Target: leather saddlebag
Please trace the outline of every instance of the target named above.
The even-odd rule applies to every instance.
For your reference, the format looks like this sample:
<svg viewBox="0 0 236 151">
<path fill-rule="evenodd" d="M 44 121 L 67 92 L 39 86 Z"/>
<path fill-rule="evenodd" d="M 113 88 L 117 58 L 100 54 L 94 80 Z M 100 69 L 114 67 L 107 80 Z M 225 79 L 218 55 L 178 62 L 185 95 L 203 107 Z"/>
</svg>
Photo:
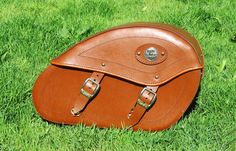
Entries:
<svg viewBox="0 0 236 151">
<path fill-rule="evenodd" d="M 97 34 L 82 41 L 58 57 L 51 61 L 51 63 L 41 74 L 36 81 L 33 90 L 33 102 L 38 113 L 45 119 L 52 122 L 64 124 L 75 124 L 82 123 L 86 125 L 91 125 L 95 124 L 99 127 L 103 128 L 108 127 L 140 129 L 154 131 L 168 128 L 179 120 L 194 99 L 199 87 L 203 72 L 203 56 L 201 48 L 199 44 L 194 37 L 185 31 L 170 25 L 150 23 L 137 23 L 116 27 Z"/>
</svg>

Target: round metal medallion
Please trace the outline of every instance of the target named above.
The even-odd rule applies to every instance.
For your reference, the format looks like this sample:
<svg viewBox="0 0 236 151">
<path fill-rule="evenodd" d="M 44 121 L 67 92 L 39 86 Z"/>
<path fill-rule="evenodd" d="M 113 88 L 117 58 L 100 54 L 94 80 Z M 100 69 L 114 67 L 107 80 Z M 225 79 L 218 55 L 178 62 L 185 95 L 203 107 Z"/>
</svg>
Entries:
<svg viewBox="0 0 236 151">
<path fill-rule="evenodd" d="M 158 55 L 158 50 L 154 47 L 150 47 L 146 49 L 144 54 L 146 59 L 150 61 L 155 61 L 157 59 Z"/>
</svg>

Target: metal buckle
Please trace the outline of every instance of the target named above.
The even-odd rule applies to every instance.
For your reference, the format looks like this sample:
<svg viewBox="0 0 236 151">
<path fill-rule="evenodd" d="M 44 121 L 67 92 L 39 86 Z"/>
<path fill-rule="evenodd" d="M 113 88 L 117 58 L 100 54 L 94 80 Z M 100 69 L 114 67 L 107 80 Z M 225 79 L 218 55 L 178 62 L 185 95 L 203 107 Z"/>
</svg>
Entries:
<svg viewBox="0 0 236 151">
<path fill-rule="evenodd" d="M 147 110 L 154 104 L 157 98 L 157 97 L 156 93 L 149 89 L 145 87 L 141 92 L 138 99 L 136 103 L 137 104 L 143 107 Z M 142 101 L 141 98 L 143 94 L 146 90 L 147 91 L 153 95 L 152 99 L 151 100 L 150 104 L 148 104 Z"/>
<path fill-rule="evenodd" d="M 89 78 L 85 80 L 84 84 L 83 84 L 80 92 L 89 99 L 93 98 L 98 92 L 100 88 L 100 87 L 99 83 L 96 82 L 90 78 Z M 84 86 L 88 83 L 86 82 L 90 82 L 95 85 L 96 85 L 96 87 L 92 94 L 91 94 L 84 90 Z"/>
</svg>

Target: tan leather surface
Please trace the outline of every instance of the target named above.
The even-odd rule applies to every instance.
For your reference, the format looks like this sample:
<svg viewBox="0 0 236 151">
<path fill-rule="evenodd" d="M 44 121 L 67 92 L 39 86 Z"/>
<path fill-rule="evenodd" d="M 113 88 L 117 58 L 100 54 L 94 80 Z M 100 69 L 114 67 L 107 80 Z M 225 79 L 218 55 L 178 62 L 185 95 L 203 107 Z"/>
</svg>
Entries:
<svg viewBox="0 0 236 151">
<path fill-rule="evenodd" d="M 90 95 L 95 94 L 96 96 L 96 90 L 98 91 L 100 90 L 96 88 L 99 88 L 99 85 L 101 81 L 104 76 L 104 74 L 96 72 L 93 72 L 90 78 L 89 79 L 88 81 L 87 79 L 83 82 L 85 82 L 83 86 L 82 87 L 83 90 Z M 75 101 L 74 105 L 72 109 L 72 115 L 73 113 L 76 117 L 77 116 L 85 109 L 88 104 L 92 99 L 93 97 L 90 98 L 82 93 L 81 94 L 80 92 L 78 97 Z M 93 80 L 96 83 L 92 83 Z M 92 81 L 89 81 L 90 80 Z"/>
<path fill-rule="evenodd" d="M 99 127 L 131 127 L 135 130 L 139 129 L 148 130 L 162 130 L 168 128 L 179 120 L 186 110 L 192 101 L 198 89 L 202 75 L 204 63 L 202 51 L 197 41 L 188 33 L 171 25 L 148 23 L 137 23 L 116 27 L 91 37 L 79 43 L 55 59 L 51 61 L 52 64 L 41 74 L 35 83 L 33 90 L 33 102 L 38 113 L 46 120 L 57 123 L 70 124 L 76 124 L 83 123 L 87 125 L 95 124 Z M 90 99 L 82 92 L 86 91 L 91 95 L 95 90 L 96 86 L 93 82 L 83 83 L 89 78 L 98 82 L 100 86 L 100 90 L 94 98 Z M 154 93 L 158 98 L 148 110 L 141 105 L 137 105 L 137 100 L 140 99 L 142 104 L 150 104 Z M 156 53 L 147 52 L 147 49 L 152 47 L 157 49 Z M 140 94 L 144 88 L 152 89 L 153 93 L 146 91 L 140 96 Z M 79 116 L 74 116 L 71 112 L 72 108 L 75 112 L 80 112 Z M 84 91 L 80 91 L 82 87 Z"/>
<path fill-rule="evenodd" d="M 75 70 L 53 66 L 49 66 L 40 76 L 37 80 L 33 90 L 33 99 L 36 110 L 46 120 L 57 123 L 70 124 L 74 124 L 83 123 L 87 125 L 95 124 L 99 127 L 129 127 L 129 124 L 133 124 L 127 117 L 131 109 L 135 104 L 140 93 L 144 86 L 106 75 L 101 82 L 101 88 L 99 93 L 89 104 L 79 117 L 76 117 L 71 114 L 71 110 L 80 92 L 81 86 L 86 79 L 91 76 L 91 73 L 83 70 Z M 200 82 L 201 72 L 199 69 L 185 73 L 178 77 L 159 87 L 157 93 L 157 100 L 151 109 L 147 111 L 138 124 L 134 128 L 134 130 L 140 129 L 147 130 L 162 130 L 167 128 L 176 123 L 186 110 L 196 93 Z"/>
<path fill-rule="evenodd" d="M 51 61 L 52 64 L 57 65 L 91 70 L 105 73 L 123 78 L 140 84 L 149 85 L 160 85 L 180 74 L 188 71 L 203 68 L 202 63 L 198 58 L 200 57 L 198 53 L 201 53 L 200 47 L 193 47 L 186 39 L 191 39 L 187 35 L 183 35 L 173 28 L 165 27 L 165 29 L 160 24 L 149 26 L 145 26 L 135 25 L 118 28 L 103 33 L 79 43 L 57 58 Z M 136 53 L 135 53 L 138 48 L 147 44 L 159 45 L 165 48 L 168 54 L 167 58 L 161 63 L 154 65 L 149 65 L 141 63 L 135 58 Z M 106 66 L 102 66 L 103 62 Z M 154 78 L 158 75 L 158 79 Z"/>
<path fill-rule="evenodd" d="M 132 126 L 130 127 L 132 127 L 138 124 L 139 122 L 145 114 L 152 106 L 153 105 L 152 102 L 154 102 L 155 103 L 157 99 L 155 96 L 158 88 L 158 86 L 156 87 L 146 87 L 143 89 L 143 94 L 142 91 L 140 95 L 137 100 L 137 101 L 134 106 L 131 110 L 132 111 L 128 114 L 129 124 L 127 124 Z M 147 105 L 151 105 L 150 106 L 149 108 L 145 108 L 145 107 L 141 105 L 143 104 Z M 146 90 L 144 90 L 144 89 L 148 89 L 152 91 L 152 93 L 151 93 Z M 141 104 L 139 103 L 140 100 Z M 152 94 L 153 93 L 155 94 Z"/>
</svg>

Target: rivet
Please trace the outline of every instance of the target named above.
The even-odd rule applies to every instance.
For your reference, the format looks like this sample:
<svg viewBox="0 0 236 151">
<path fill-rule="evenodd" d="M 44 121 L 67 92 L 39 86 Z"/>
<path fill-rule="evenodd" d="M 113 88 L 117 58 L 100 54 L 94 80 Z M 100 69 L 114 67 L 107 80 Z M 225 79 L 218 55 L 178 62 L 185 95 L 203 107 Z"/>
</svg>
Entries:
<svg viewBox="0 0 236 151">
<path fill-rule="evenodd" d="M 155 79 L 159 79 L 159 76 L 157 75 L 156 74 Z"/>
<path fill-rule="evenodd" d="M 100 64 L 104 67 L 105 65 L 105 63 Z"/>
<path fill-rule="evenodd" d="M 140 50 L 138 53 L 137 51 L 137 55 L 140 55 L 141 54 Z"/>
<path fill-rule="evenodd" d="M 162 53 L 161 51 L 161 55 L 165 55 L 165 54 L 164 50 Z"/>
</svg>

